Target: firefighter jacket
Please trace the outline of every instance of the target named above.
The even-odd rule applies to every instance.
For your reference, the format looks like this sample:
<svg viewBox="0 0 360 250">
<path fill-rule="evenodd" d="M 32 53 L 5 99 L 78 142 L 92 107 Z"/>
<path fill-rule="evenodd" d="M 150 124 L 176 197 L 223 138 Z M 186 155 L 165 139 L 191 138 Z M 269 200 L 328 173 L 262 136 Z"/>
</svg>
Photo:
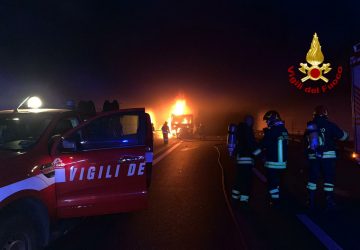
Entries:
<svg viewBox="0 0 360 250">
<path fill-rule="evenodd" d="M 278 169 L 285 169 L 287 164 L 288 140 L 288 132 L 284 125 L 283 121 L 277 121 L 269 128 L 264 131 L 264 136 L 260 143 L 260 147 L 265 151 L 265 167 L 269 168 Z"/>
<path fill-rule="evenodd" d="M 236 154 L 236 158 L 237 164 L 241 164 L 239 165 L 246 164 L 254 164 L 254 156 L 253 152 L 257 149 L 257 144 L 254 135 L 253 129 L 250 127 L 245 123 L 240 123 L 238 126 L 236 136 L 237 141 L 236 142 L 236 146 L 235 150 Z"/>
<path fill-rule="evenodd" d="M 168 125 L 163 125 L 161 129 L 163 134 L 167 134 L 170 133 L 170 130 Z"/>
<path fill-rule="evenodd" d="M 336 140 L 345 141 L 348 137 L 348 133 L 339 128 L 336 124 L 330 121 L 326 117 L 316 116 L 310 123 L 309 121 L 307 129 L 305 132 L 305 137 L 307 145 L 307 152 L 309 160 L 313 159 L 320 158 L 326 159 L 327 158 L 332 159 L 336 159 Z M 309 124 L 316 124 L 318 136 L 318 141 L 319 147 L 315 150 L 311 147 L 312 141 L 310 134 L 313 132 L 309 126 Z"/>
</svg>

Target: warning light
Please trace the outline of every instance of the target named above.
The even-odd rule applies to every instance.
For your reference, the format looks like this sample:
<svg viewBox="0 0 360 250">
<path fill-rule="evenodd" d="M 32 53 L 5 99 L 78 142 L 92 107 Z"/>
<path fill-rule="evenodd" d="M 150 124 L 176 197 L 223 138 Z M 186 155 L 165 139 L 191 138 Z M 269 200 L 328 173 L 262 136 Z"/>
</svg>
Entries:
<svg viewBox="0 0 360 250">
<path fill-rule="evenodd" d="M 353 159 L 358 158 L 358 154 L 354 152 L 353 154 L 352 152 L 352 158 L 355 158 Z"/>
<path fill-rule="evenodd" d="M 40 98 L 35 96 L 34 97 L 30 97 L 27 102 L 27 104 L 28 108 L 35 109 L 37 109 L 41 107 L 42 106 L 42 102 Z"/>
</svg>

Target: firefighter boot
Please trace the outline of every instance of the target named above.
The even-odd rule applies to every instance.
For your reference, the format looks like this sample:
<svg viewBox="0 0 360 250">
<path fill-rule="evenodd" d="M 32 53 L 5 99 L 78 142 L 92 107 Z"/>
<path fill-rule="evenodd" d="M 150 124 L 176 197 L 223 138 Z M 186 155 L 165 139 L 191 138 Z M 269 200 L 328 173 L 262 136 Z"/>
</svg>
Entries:
<svg viewBox="0 0 360 250">
<path fill-rule="evenodd" d="M 246 211 L 249 210 L 249 196 L 247 195 L 241 195 L 240 198 L 240 203 L 239 201 L 240 206 L 240 210 L 241 209 Z"/>
<path fill-rule="evenodd" d="M 307 206 L 310 211 L 313 211 L 315 208 L 315 190 L 309 190 L 309 194 L 307 202 Z"/>
</svg>

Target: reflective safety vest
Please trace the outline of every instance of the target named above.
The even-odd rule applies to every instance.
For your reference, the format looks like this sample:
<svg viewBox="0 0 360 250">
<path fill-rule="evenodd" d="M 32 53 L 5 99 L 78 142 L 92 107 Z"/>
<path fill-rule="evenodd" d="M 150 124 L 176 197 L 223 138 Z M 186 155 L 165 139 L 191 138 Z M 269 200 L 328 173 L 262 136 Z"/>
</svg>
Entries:
<svg viewBox="0 0 360 250">
<path fill-rule="evenodd" d="M 265 130 L 264 136 L 260 143 L 261 148 L 265 150 L 265 167 L 269 168 L 278 169 L 285 169 L 287 165 L 288 141 L 288 132 L 284 125 L 283 121 L 279 121 L 274 123 L 270 128 Z"/>
</svg>

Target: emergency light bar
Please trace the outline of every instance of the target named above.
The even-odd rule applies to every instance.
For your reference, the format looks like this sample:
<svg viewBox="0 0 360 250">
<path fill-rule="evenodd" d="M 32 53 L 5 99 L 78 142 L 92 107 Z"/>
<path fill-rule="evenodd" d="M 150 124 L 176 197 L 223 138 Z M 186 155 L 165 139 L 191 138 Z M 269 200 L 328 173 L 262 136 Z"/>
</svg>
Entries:
<svg viewBox="0 0 360 250">
<path fill-rule="evenodd" d="M 26 103 L 28 108 L 33 109 L 37 109 L 41 107 L 42 106 L 42 102 L 40 98 L 35 96 L 30 97 L 29 95 L 28 97 L 24 99 L 16 109 L 15 112 L 19 109 Z"/>
<path fill-rule="evenodd" d="M 29 98 L 27 102 L 27 104 L 28 108 L 35 109 L 37 109 L 41 107 L 42 106 L 42 102 L 40 98 L 35 96 L 30 98 Z"/>
</svg>

